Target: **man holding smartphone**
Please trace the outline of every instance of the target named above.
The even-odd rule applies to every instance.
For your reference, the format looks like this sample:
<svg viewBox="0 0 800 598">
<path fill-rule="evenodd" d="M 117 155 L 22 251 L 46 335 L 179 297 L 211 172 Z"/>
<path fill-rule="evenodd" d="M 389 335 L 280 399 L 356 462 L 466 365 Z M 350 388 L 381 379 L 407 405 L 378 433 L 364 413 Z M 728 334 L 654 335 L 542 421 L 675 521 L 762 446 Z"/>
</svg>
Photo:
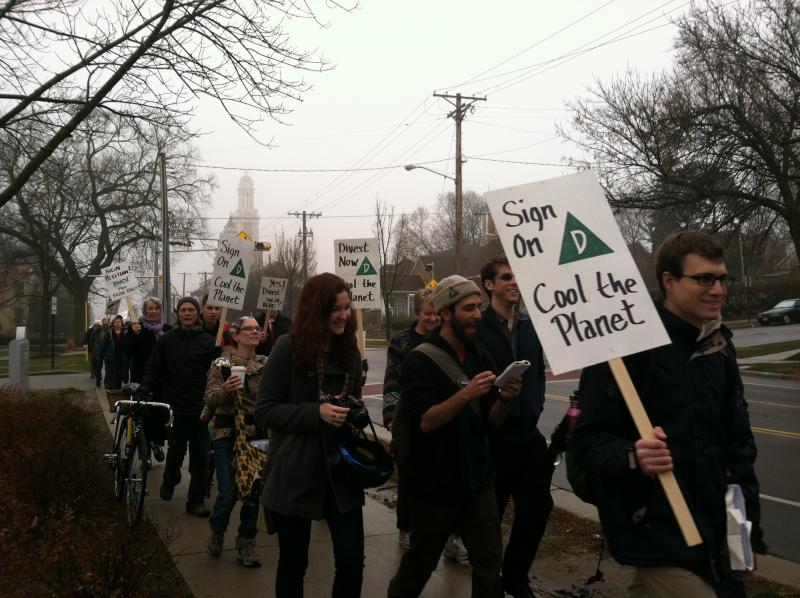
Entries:
<svg viewBox="0 0 800 598">
<path fill-rule="evenodd" d="M 527 360 L 531 365 L 522 376 L 522 388 L 520 394 L 510 405 L 510 413 L 502 425 L 489 431 L 489 440 L 496 470 L 495 487 L 499 514 L 501 519 L 510 497 L 514 497 L 514 518 L 509 541 L 504 556 L 502 572 L 504 591 L 516 598 L 534 597 L 528 576 L 546 526 L 553 504 L 550 492 L 550 483 L 553 465 L 546 457 L 546 440 L 536 426 L 544 405 L 545 379 L 543 351 L 530 319 L 518 311 L 520 296 L 515 277 L 505 256 L 498 256 L 488 261 L 481 269 L 481 283 L 491 301 L 478 324 L 477 338 L 494 358 L 496 368 L 495 373 L 499 375 L 514 361 Z"/>
</svg>

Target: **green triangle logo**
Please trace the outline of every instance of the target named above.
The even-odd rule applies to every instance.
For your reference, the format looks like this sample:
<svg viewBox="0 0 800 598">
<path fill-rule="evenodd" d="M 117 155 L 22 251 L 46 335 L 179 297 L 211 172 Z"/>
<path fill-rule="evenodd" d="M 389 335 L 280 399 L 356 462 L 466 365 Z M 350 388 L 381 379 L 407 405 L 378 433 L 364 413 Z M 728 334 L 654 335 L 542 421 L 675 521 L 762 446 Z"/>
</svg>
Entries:
<svg viewBox="0 0 800 598">
<path fill-rule="evenodd" d="M 559 265 L 570 263 L 601 255 L 613 253 L 612 249 L 572 214 L 568 212 L 562 242 Z"/>
<path fill-rule="evenodd" d="M 366 256 L 359 266 L 356 275 L 359 276 L 376 275 L 378 274 L 374 267 Z"/>
<path fill-rule="evenodd" d="M 242 278 L 246 278 L 246 274 L 243 265 L 242 259 L 240 259 L 231 271 L 229 275 Z"/>
</svg>

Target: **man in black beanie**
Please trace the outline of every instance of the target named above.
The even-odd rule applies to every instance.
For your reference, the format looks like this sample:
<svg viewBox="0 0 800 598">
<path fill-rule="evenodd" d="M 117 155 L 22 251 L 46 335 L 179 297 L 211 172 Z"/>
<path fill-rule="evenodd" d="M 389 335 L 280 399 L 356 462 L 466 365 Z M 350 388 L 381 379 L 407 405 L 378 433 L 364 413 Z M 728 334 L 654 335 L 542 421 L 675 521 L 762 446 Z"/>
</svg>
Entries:
<svg viewBox="0 0 800 598">
<path fill-rule="evenodd" d="M 200 323 L 200 305 L 194 297 L 184 297 L 178 301 L 176 311 L 179 325 L 163 335 L 157 343 L 146 366 L 140 391 L 158 390 L 159 396 L 172 406 L 174 418 L 169 437 L 169 445 L 159 497 L 169 501 L 182 477 L 180 472 L 187 450 L 188 443 L 190 483 L 187 496 L 186 512 L 201 517 L 207 517 L 211 513 L 204 503 L 209 436 L 207 424 L 200 419 L 208 369 L 214 356 L 214 340 L 204 332 Z"/>
</svg>

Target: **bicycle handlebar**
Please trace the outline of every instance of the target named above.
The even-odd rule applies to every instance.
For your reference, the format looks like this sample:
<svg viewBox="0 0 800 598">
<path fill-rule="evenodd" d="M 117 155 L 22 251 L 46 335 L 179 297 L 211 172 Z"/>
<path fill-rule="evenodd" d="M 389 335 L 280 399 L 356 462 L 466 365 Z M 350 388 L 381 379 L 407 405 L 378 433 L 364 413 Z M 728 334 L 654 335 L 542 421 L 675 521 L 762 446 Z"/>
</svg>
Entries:
<svg viewBox="0 0 800 598">
<path fill-rule="evenodd" d="M 170 405 L 162 402 L 129 400 L 120 400 L 116 402 L 116 415 L 119 415 L 120 406 L 123 405 L 138 406 L 155 407 L 165 409 L 169 412 L 169 419 L 167 427 L 172 427 L 173 421 L 173 412 Z"/>
</svg>

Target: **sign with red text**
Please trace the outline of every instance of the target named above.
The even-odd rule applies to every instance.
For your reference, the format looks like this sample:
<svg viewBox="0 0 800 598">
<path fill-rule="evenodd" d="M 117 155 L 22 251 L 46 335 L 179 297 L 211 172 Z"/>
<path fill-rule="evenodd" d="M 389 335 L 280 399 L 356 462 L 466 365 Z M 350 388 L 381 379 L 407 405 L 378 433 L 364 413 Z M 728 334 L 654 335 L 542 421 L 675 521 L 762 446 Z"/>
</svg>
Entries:
<svg viewBox="0 0 800 598">
<path fill-rule="evenodd" d="M 261 283 L 258 304 L 259 309 L 273 309 L 280 310 L 283 308 L 288 280 L 284 278 L 263 277 Z"/>
<path fill-rule="evenodd" d="M 213 263 L 213 272 L 207 304 L 241 311 L 244 302 L 249 273 L 254 257 L 254 246 L 253 241 L 242 237 L 241 235 L 221 235 Z"/>
<path fill-rule="evenodd" d="M 484 195 L 510 265 L 516 277 L 520 291 L 554 374 L 562 373 L 663 345 L 670 341 L 635 263 L 625 243 L 601 186 L 592 172 L 583 172 L 573 175 L 489 192 Z"/>
<path fill-rule="evenodd" d="M 381 301 L 379 268 L 380 260 L 378 239 L 356 239 L 334 240 L 335 273 L 346 281 L 350 287 L 352 298 L 352 308 L 357 309 L 381 309 Z"/>
</svg>

